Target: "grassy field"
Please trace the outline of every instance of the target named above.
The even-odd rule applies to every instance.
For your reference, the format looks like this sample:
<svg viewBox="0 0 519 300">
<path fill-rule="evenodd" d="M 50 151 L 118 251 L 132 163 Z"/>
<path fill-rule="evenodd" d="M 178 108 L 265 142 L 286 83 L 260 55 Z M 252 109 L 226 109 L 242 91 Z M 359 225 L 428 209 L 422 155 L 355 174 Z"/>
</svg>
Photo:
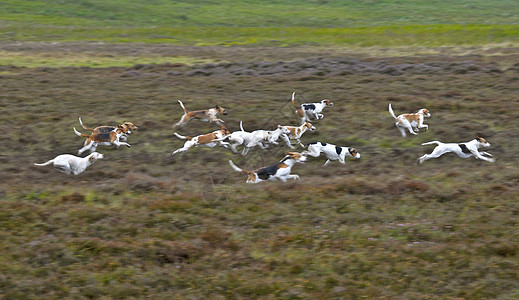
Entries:
<svg viewBox="0 0 519 300">
<path fill-rule="evenodd" d="M 0 298 L 5 299 L 381 299 L 519 299 L 519 201 L 519 107 L 519 79 L 516 1 L 459 1 L 448 5 L 443 1 L 145 1 L 7 1 L 0 3 L 0 130 Z M 171 152 L 183 145 L 170 128 L 182 115 L 178 98 L 193 110 L 220 104 L 230 113 L 222 117 L 231 131 L 238 130 L 242 120 L 246 130 L 274 128 L 277 124 L 294 125 L 299 121 L 289 100 L 295 90 L 297 103 L 331 99 L 335 106 L 324 111 L 325 118 L 314 123 L 318 131 L 304 134 L 302 142 L 320 141 L 358 148 L 363 158 L 322 168 L 325 158 L 313 158 L 292 168 L 301 181 L 247 185 L 245 176 L 232 170 L 227 160 L 249 169 L 272 164 L 282 158 L 287 147 L 274 146 L 265 151 L 253 150 L 244 158 L 222 148 L 190 150 L 183 158 L 171 157 Z M 72 127 L 80 128 L 79 115 L 88 126 L 115 125 L 129 120 L 140 127 L 128 138 L 132 148 L 97 148 L 106 156 L 78 176 L 68 176 L 48 167 L 33 166 L 63 153 L 76 153 L 84 140 L 73 133 Z M 433 148 L 419 144 L 433 140 L 456 142 L 470 141 L 479 131 L 492 145 L 488 150 L 497 160 L 493 164 L 471 158 L 463 161 L 451 154 L 416 166 L 416 159 Z M 425 121 L 431 130 L 402 139 L 386 107 L 391 103 L 397 114 L 427 107 L 433 116 Z M 177 131 L 187 136 L 214 131 L 215 125 L 195 121 Z"/>
</svg>

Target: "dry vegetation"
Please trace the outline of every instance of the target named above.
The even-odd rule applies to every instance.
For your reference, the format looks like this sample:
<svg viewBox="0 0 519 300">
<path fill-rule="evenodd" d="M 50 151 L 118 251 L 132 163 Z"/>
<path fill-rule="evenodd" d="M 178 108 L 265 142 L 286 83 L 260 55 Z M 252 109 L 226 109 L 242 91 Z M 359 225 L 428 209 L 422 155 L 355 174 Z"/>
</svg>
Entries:
<svg viewBox="0 0 519 300">
<path fill-rule="evenodd" d="M 200 299 L 237 298 L 343 299 L 370 298 L 407 299 L 510 299 L 519 297 L 518 159 L 519 139 L 519 71 L 517 49 L 470 49 L 470 54 L 460 56 L 445 49 L 429 55 L 385 56 L 329 50 L 148 45 L 76 44 L 3 44 L 1 51 L 17 51 L 30 55 L 68 51 L 117 55 L 156 53 L 222 61 L 203 65 L 166 64 L 100 68 L 81 67 L 39 68 L 0 66 L 0 167 L 2 174 L 0 189 L 0 298 L 10 299 L 31 298 L 172 298 Z M 294 90 L 300 103 L 328 98 L 336 103 L 316 125 L 317 131 L 304 136 L 305 143 L 315 140 L 358 148 L 363 159 L 322 168 L 323 157 L 293 168 L 302 178 L 298 182 L 246 185 L 244 176 L 233 171 L 226 162 L 232 158 L 238 165 L 253 167 L 272 163 L 282 157 L 283 148 L 252 152 L 244 159 L 224 149 L 194 148 L 181 159 L 170 158 L 170 153 L 184 143 L 173 136 L 171 126 L 182 114 L 176 100 L 181 98 L 190 110 L 218 104 L 228 109 L 227 123 L 232 132 L 242 119 L 246 129 L 272 128 L 277 124 L 297 123 L 288 99 Z M 133 121 L 140 129 L 128 138 L 132 148 L 97 149 L 106 156 L 79 176 L 67 176 L 49 168 L 32 166 L 62 153 L 76 153 L 83 141 L 71 131 L 80 115 L 88 126 Z M 430 140 L 454 142 L 471 140 L 478 131 L 487 137 L 497 161 L 493 164 L 473 159 L 462 160 L 450 155 L 416 166 L 416 159 L 432 148 L 419 145 Z M 386 107 L 390 101 L 398 114 L 426 107 L 431 111 L 430 130 L 415 137 L 400 138 Z M 178 132 L 191 135 L 215 130 L 210 124 L 193 122 Z"/>
</svg>

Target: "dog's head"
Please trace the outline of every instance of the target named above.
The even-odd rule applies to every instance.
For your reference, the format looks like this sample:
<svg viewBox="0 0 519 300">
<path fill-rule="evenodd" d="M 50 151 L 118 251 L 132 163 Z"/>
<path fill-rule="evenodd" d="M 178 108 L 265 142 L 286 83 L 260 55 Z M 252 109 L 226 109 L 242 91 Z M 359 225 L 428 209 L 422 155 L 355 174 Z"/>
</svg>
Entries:
<svg viewBox="0 0 519 300">
<path fill-rule="evenodd" d="M 301 153 L 295 152 L 286 152 L 286 157 L 287 159 L 291 159 L 295 161 L 296 162 L 303 163 L 307 160 L 307 156 L 305 152 Z"/>
<path fill-rule="evenodd" d="M 424 117 L 430 117 L 431 115 L 428 109 L 424 108 L 421 109 L 417 112 L 424 115 Z"/>
<path fill-rule="evenodd" d="M 476 139 L 481 145 L 482 146 L 486 147 L 490 147 L 490 143 L 487 142 L 485 138 L 483 138 L 479 133 L 476 138 Z"/>
<path fill-rule="evenodd" d="M 218 105 L 216 105 L 214 109 L 218 112 L 217 113 L 224 115 L 228 115 L 227 111 L 222 107 Z"/>
<path fill-rule="evenodd" d="M 94 153 L 91 153 L 89 158 L 89 162 L 92 163 L 97 160 L 99 159 L 103 159 L 104 157 L 104 155 L 100 153 L 96 152 L 92 152 Z"/>
<path fill-rule="evenodd" d="M 119 133 L 123 133 L 125 134 L 129 133 L 129 130 L 127 126 L 123 124 L 124 125 L 117 125 L 116 129 L 115 131 Z"/>
<path fill-rule="evenodd" d="M 137 126 L 130 122 L 124 122 L 122 125 L 127 127 L 128 129 L 128 133 L 131 133 L 131 130 L 137 130 L 138 128 Z"/>
<path fill-rule="evenodd" d="M 314 131 L 317 129 L 309 122 L 305 122 L 303 126 L 307 128 L 310 131 Z"/>
<path fill-rule="evenodd" d="M 221 130 L 220 130 L 223 135 L 226 136 L 231 134 L 231 132 L 227 129 L 225 125 L 221 125 Z"/>
<path fill-rule="evenodd" d="M 326 99 L 325 99 L 321 101 L 321 103 L 327 105 L 325 106 L 332 107 L 333 105 L 333 104 L 330 100 Z"/>
<path fill-rule="evenodd" d="M 349 149 L 348 147 L 348 151 L 351 156 L 356 159 L 360 159 L 360 153 L 354 148 L 350 147 Z"/>
</svg>

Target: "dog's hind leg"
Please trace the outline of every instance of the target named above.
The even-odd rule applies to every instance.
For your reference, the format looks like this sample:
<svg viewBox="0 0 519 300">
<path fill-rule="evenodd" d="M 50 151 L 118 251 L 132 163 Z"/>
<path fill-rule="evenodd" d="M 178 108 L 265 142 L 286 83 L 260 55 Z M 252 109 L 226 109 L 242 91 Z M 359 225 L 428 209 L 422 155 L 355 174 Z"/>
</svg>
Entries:
<svg viewBox="0 0 519 300">
<path fill-rule="evenodd" d="M 400 132 L 402 136 L 402 137 L 406 137 L 406 134 L 405 129 L 399 126 L 398 127 L 398 123 L 396 126 L 397 128 Z"/>
<path fill-rule="evenodd" d="M 327 166 L 330 162 L 330 161 L 328 158 L 327 160 L 324 164 L 323 167 Z"/>
<path fill-rule="evenodd" d="M 93 141 L 85 145 L 80 149 L 78 151 L 78 155 L 80 155 L 85 151 L 92 148 L 94 143 Z"/>
</svg>

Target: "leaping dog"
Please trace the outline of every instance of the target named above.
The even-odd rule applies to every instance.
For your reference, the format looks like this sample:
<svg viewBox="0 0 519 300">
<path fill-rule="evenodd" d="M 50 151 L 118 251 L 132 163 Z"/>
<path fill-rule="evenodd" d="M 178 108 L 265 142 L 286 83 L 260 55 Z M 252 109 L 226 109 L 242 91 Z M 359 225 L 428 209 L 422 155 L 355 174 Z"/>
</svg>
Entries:
<svg viewBox="0 0 519 300">
<path fill-rule="evenodd" d="M 327 158 L 327 160 L 323 166 L 327 166 L 332 160 L 339 160 L 340 163 L 345 164 L 345 159 L 346 155 L 356 159 L 360 159 L 360 154 L 355 148 L 349 147 L 340 147 L 332 144 L 320 142 L 313 142 L 308 145 L 307 151 L 302 152 L 310 156 L 317 157 L 323 152 Z"/>
<path fill-rule="evenodd" d="M 81 125 L 85 130 L 89 130 L 93 133 L 108 133 L 111 131 L 115 130 L 117 128 L 114 126 L 99 126 L 94 128 L 94 129 L 86 127 L 83 123 L 81 117 L 79 117 L 79 121 Z M 126 133 L 122 135 L 120 139 L 123 141 L 127 140 L 127 134 L 131 134 L 131 130 L 136 130 L 139 128 L 130 122 L 124 122 L 124 123 L 119 126 L 121 126 L 126 128 L 127 129 Z"/>
<path fill-rule="evenodd" d="M 312 121 L 310 119 L 316 119 L 316 120 L 324 118 L 322 111 L 327 107 L 332 107 L 333 103 L 327 99 L 322 100 L 317 103 L 304 103 L 300 105 L 302 106 L 297 106 L 295 102 L 295 92 L 293 92 L 291 100 L 293 105 L 296 110 L 295 112 L 301 117 L 301 124 Z"/>
<path fill-rule="evenodd" d="M 94 163 L 95 161 L 104 157 L 102 153 L 94 152 L 83 158 L 68 154 L 63 154 L 56 157 L 44 163 L 34 163 L 34 165 L 39 166 L 44 166 L 48 165 L 53 164 L 56 169 L 61 172 L 68 174 L 78 175 L 85 171 L 87 167 Z"/>
<path fill-rule="evenodd" d="M 117 125 L 114 130 L 110 131 L 106 133 L 97 132 L 90 135 L 83 134 L 73 128 L 76 135 L 83 137 L 87 137 L 84 143 L 84 147 L 77 151 L 80 156 L 85 150 L 90 150 L 90 152 L 94 152 L 99 145 L 109 146 L 114 145 L 117 147 L 124 145 L 128 147 L 132 147 L 128 143 L 120 141 L 121 136 L 128 133 L 128 128 L 124 126 Z"/>
<path fill-rule="evenodd" d="M 247 183 L 258 183 L 262 181 L 271 181 L 280 180 L 285 182 L 289 179 L 299 180 L 299 175 L 296 174 L 292 175 L 290 174 L 292 166 L 296 163 L 304 163 L 307 157 L 303 154 L 295 152 L 287 152 L 285 157 L 279 162 L 271 166 L 258 169 L 254 171 L 250 171 L 242 169 L 238 167 L 229 159 L 229 163 L 233 169 L 239 172 L 242 172 L 248 175 Z"/>
<path fill-rule="evenodd" d="M 203 110 L 189 111 L 186 109 L 182 101 L 178 100 L 180 105 L 184 111 L 184 113 L 180 120 L 176 123 L 175 123 L 173 127 L 182 126 L 186 125 L 189 121 L 193 119 L 197 119 L 204 122 L 213 122 L 219 125 L 223 125 L 225 122 L 217 117 L 217 114 L 228 115 L 224 108 L 217 105 L 213 108 Z"/>
<path fill-rule="evenodd" d="M 230 144 L 226 142 L 223 142 L 223 138 L 230 134 L 229 130 L 223 125 L 221 125 L 221 129 L 207 134 L 195 136 L 196 137 L 183 136 L 175 132 L 174 135 L 181 139 L 185 139 L 187 140 L 182 148 L 175 150 L 172 154 L 172 156 L 178 153 L 182 154 L 190 149 L 199 145 L 212 148 L 218 145 L 226 147 Z"/>
<path fill-rule="evenodd" d="M 428 109 L 424 108 L 420 109 L 417 113 L 402 114 L 397 117 L 394 112 L 392 108 L 390 102 L 389 107 L 389 112 L 396 121 L 395 125 L 398 129 L 403 137 L 407 136 L 406 135 L 405 128 L 412 134 L 416 135 L 420 128 L 425 128 L 426 132 L 428 129 L 428 125 L 424 124 L 424 117 L 430 117 L 431 115 Z"/>
<path fill-rule="evenodd" d="M 492 157 L 492 155 L 484 151 L 480 152 L 477 150 L 481 147 L 490 147 L 490 143 L 489 143 L 482 137 L 479 135 L 474 139 L 465 143 L 444 143 L 437 141 L 433 141 L 421 144 L 426 145 L 437 144 L 431 154 L 426 154 L 419 158 L 418 163 L 420 164 L 429 159 L 436 158 L 446 153 L 453 152 L 458 156 L 462 158 L 468 158 L 472 156 L 477 159 L 481 159 L 489 162 L 493 162 L 496 160 L 493 158 L 485 157 L 485 155 Z"/>
</svg>

